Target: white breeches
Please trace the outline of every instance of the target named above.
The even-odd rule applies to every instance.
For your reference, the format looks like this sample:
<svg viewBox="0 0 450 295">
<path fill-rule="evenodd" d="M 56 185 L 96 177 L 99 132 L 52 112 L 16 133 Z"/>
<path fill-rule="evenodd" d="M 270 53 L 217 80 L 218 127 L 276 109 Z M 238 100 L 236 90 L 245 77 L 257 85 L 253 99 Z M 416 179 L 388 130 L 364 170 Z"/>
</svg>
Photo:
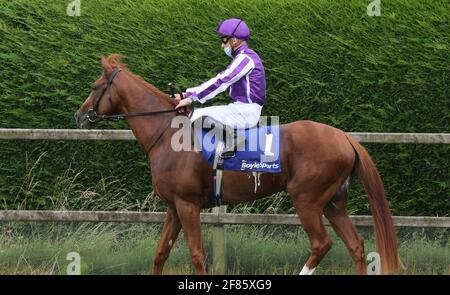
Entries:
<svg viewBox="0 0 450 295">
<path fill-rule="evenodd" d="M 195 110 L 190 120 L 192 122 L 201 117 L 209 116 L 223 124 L 230 127 L 237 129 L 243 129 L 250 128 L 256 126 L 259 120 L 261 114 L 262 106 L 255 103 L 244 103 L 236 101 L 227 105 L 217 106 L 213 106 L 202 108 L 193 109 Z"/>
</svg>

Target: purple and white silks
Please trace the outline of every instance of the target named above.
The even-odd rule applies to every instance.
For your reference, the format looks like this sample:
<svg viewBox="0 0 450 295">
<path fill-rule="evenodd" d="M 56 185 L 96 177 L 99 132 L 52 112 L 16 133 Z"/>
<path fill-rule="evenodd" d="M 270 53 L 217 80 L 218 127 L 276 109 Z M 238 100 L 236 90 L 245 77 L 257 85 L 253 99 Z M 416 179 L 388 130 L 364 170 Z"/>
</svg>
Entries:
<svg viewBox="0 0 450 295">
<path fill-rule="evenodd" d="M 192 121 L 202 116 L 210 116 L 226 125 L 240 129 L 253 127 L 258 121 L 265 98 L 266 94 L 266 85 L 264 68 L 258 55 L 245 44 L 237 49 L 230 65 L 215 77 L 207 81 L 196 87 L 188 88 L 185 93 L 185 97 L 189 97 L 196 101 L 203 103 L 229 89 L 230 98 L 235 102 L 225 106 L 215 106 L 195 110 L 191 120 Z M 246 107 L 242 107 L 244 103 Z"/>
</svg>

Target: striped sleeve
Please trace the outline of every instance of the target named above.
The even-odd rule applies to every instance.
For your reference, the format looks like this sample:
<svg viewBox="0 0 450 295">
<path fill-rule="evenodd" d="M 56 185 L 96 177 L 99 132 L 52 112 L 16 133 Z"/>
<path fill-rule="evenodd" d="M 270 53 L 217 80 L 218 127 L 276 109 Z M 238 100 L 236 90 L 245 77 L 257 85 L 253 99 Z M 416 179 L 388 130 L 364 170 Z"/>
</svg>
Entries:
<svg viewBox="0 0 450 295">
<path fill-rule="evenodd" d="M 188 88 L 185 93 L 185 97 L 191 97 L 192 99 L 203 103 L 219 94 L 227 89 L 234 83 L 239 80 L 253 69 L 255 68 L 255 64 L 251 58 L 243 54 L 239 54 L 233 61 L 227 69 L 220 73 L 215 77 L 207 81 L 196 87 Z"/>
</svg>

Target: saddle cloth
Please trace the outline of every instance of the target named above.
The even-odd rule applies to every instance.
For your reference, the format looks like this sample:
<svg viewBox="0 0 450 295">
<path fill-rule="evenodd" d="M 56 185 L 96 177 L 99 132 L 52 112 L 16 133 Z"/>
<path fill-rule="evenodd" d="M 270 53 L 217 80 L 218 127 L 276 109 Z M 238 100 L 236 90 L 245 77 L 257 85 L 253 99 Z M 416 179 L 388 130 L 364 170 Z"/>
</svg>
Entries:
<svg viewBox="0 0 450 295">
<path fill-rule="evenodd" d="M 280 153 L 280 130 L 279 125 L 263 125 L 254 128 L 239 130 L 235 131 L 241 136 L 246 136 L 245 147 L 239 148 L 234 158 L 223 159 L 223 170 L 236 170 L 250 172 L 256 172 L 277 173 L 281 172 Z M 205 160 L 212 166 L 216 151 L 216 147 L 220 139 L 209 129 L 203 129 L 196 133 L 197 138 L 202 144 L 202 153 Z"/>
</svg>

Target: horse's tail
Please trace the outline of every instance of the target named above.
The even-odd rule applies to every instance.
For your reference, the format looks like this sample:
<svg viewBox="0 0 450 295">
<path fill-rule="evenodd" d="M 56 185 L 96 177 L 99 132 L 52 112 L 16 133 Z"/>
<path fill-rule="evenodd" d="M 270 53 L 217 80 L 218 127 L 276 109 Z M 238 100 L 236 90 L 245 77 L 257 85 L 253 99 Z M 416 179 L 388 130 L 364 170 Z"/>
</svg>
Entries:
<svg viewBox="0 0 450 295">
<path fill-rule="evenodd" d="M 377 251 L 381 259 L 381 273 L 388 274 L 393 272 L 403 265 L 398 255 L 396 234 L 390 210 L 387 201 L 382 181 L 379 173 L 373 161 L 365 148 L 354 139 L 350 135 L 346 134 L 347 138 L 357 154 L 359 170 L 359 179 L 361 180 L 368 195 L 374 222 Z"/>
</svg>

